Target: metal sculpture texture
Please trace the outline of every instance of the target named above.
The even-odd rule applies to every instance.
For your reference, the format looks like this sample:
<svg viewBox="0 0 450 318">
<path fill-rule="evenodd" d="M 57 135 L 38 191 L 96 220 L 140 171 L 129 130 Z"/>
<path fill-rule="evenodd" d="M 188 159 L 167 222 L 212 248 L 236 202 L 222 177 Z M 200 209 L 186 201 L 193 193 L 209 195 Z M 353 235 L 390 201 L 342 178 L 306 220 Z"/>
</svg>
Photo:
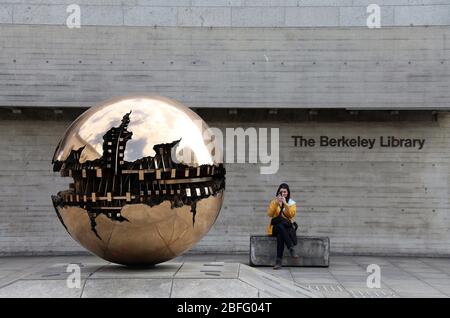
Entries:
<svg viewBox="0 0 450 318">
<path fill-rule="evenodd" d="M 53 159 L 53 169 L 65 177 L 74 178 L 68 189 L 51 196 L 57 215 L 69 234 L 85 248 L 108 261 L 126 265 L 155 264 L 169 260 L 189 249 L 207 233 L 217 218 L 223 201 L 225 186 L 225 171 L 220 150 L 213 146 L 212 135 L 204 121 L 188 108 L 170 99 L 156 96 L 135 96 L 112 100 L 91 108 L 76 119 L 66 132 L 57 147 Z"/>
</svg>

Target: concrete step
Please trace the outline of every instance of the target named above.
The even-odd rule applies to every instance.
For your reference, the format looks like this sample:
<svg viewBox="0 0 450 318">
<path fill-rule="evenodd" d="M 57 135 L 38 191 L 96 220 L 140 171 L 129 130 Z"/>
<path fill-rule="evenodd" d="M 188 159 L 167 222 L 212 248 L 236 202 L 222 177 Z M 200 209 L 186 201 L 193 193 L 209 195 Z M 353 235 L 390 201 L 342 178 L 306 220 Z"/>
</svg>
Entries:
<svg viewBox="0 0 450 318">
<path fill-rule="evenodd" d="M 295 247 L 296 252 L 301 257 L 297 260 L 295 260 L 290 257 L 289 252 L 286 247 L 283 257 L 283 266 L 300 266 L 323 267 L 328 267 L 329 263 L 330 241 L 329 237 L 297 236 L 298 243 Z M 277 246 L 276 237 L 273 237 L 265 235 L 254 235 L 250 237 L 250 266 L 271 266 L 275 265 L 276 254 Z"/>
</svg>

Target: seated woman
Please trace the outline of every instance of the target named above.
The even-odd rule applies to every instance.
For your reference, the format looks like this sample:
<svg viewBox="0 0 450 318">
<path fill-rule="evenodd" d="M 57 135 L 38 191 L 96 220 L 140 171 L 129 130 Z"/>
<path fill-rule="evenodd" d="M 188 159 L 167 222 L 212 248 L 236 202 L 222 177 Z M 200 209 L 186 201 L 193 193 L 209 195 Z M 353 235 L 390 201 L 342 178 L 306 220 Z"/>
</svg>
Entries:
<svg viewBox="0 0 450 318">
<path fill-rule="evenodd" d="M 282 260 L 285 243 L 288 248 L 291 256 L 297 260 L 298 256 L 295 252 L 294 247 L 294 243 L 290 236 L 287 228 L 292 225 L 293 220 L 296 215 L 296 202 L 290 198 L 290 191 L 289 187 L 286 183 L 282 183 L 279 187 L 276 193 L 276 197 L 270 203 L 268 209 L 268 216 L 272 218 L 267 230 L 268 235 L 277 237 L 277 252 L 276 263 L 273 269 L 280 269 L 282 266 Z"/>
</svg>

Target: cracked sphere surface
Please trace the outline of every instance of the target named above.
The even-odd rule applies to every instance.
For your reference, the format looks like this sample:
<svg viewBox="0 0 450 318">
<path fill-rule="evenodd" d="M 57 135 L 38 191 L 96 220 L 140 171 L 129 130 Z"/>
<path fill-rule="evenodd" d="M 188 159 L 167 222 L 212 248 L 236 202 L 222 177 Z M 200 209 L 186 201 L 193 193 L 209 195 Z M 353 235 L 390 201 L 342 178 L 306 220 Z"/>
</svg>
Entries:
<svg viewBox="0 0 450 318">
<path fill-rule="evenodd" d="M 67 130 L 56 148 L 53 160 L 53 170 L 60 172 L 61 176 L 72 179 L 68 188 L 52 196 L 56 214 L 69 234 L 85 248 L 108 261 L 126 265 L 155 264 L 169 260 L 188 250 L 208 232 L 217 218 L 222 204 L 225 187 L 225 171 L 220 150 L 214 146 L 213 137 L 205 122 L 188 108 L 170 99 L 156 96 L 133 96 L 111 100 L 91 108 L 78 117 Z"/>
</svg>

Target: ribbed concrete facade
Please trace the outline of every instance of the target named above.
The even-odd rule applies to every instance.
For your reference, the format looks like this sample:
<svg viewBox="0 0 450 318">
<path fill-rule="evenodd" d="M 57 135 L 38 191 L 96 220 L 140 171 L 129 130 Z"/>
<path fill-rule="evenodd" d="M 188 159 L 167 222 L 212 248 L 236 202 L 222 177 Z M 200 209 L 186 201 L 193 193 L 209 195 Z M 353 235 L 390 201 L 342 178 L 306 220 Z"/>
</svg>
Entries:
<svg viewBox="0 0 450 318">
<path fill-rule="evenodd" d="M 155 93 L 176 99 L 191 107 L 244 108 L 349 108 L 372 109 L 446 109 L 450 102 L 450 27 L 382 28 L 378 30 L 355 28 L 344 29 L 324 28 L 301 29 L 287 28 L 209 28 L 87 27 L 76 30 L 62 26 L 0 25 L 1 43 L 0 61 L 2 69 L 2 77 L 0 83 L 0 106 L 87 107 L 110 97 L 138 93 Z"/>
<path fill-rule="evenodd" d="M 154 93 L 173 98 L 196 110 L 223 111 L 226 116 L 205 116 L 210 125 L 221 128 L 250 127 L 274 127 L 280 129 L 280 168 L 275 175 L 260 175 L 260 164 L 227 164 L 227 189 L 223 209 L 213 229 L 193 250 L 204 252 L 248 252 L 250 234 L 263 234 L 267 223 L 266 206 L 281 180 L 289 183 L 299 207 L 301 232 L 307 235 L 330 236 L 332 253 L 450 256 L 449 207 L 450 63 L 450 0 L 376 0 L 381 9 L 381 28 L 369 29 L 366 25 L 370 1 L 361 0 L 273 1 L 229 0 L 189 0 L 171 1 L 135 0 L 75 1 L 80 8 L 81 28 L 70 29 L 66 25 L 72 0 L 7 0 L 0 3 L 0 142 L 0 254 L 70 253 L 83 251 L 65 232 L 51 206 L 50 195 L 67 186 L 68 181 L 51 172 L 51 158 L 57 142 L 74 117 L 63 115 L 112 97 L 138 93 Z M 348 148 L 294 147 L 293 134 L 318 139 L 321 135 L 377 138 L 384 136 L 426 139 L 423 149 L 389 148 Z M 344 120 L 319 121 L 315 117 L 315 110 L 299 121 L 277 116 L 273 109 L 289 109 L 294 115 L 312 109 L 337 109 L 360 110 Z M 393 110 L 393 118 L 411 110 L 427 110 L 424 117 L 407 120 L 379 120 L 375 111 L 371 120 L 361 121 L 358 116 L 369 110 Z M 262 121 L 252 118 L 252 112 L 261 110 L 274 116 Z M 236 115 L 228 115 L 227 109 L 238 109 Z"/>
</svg>

